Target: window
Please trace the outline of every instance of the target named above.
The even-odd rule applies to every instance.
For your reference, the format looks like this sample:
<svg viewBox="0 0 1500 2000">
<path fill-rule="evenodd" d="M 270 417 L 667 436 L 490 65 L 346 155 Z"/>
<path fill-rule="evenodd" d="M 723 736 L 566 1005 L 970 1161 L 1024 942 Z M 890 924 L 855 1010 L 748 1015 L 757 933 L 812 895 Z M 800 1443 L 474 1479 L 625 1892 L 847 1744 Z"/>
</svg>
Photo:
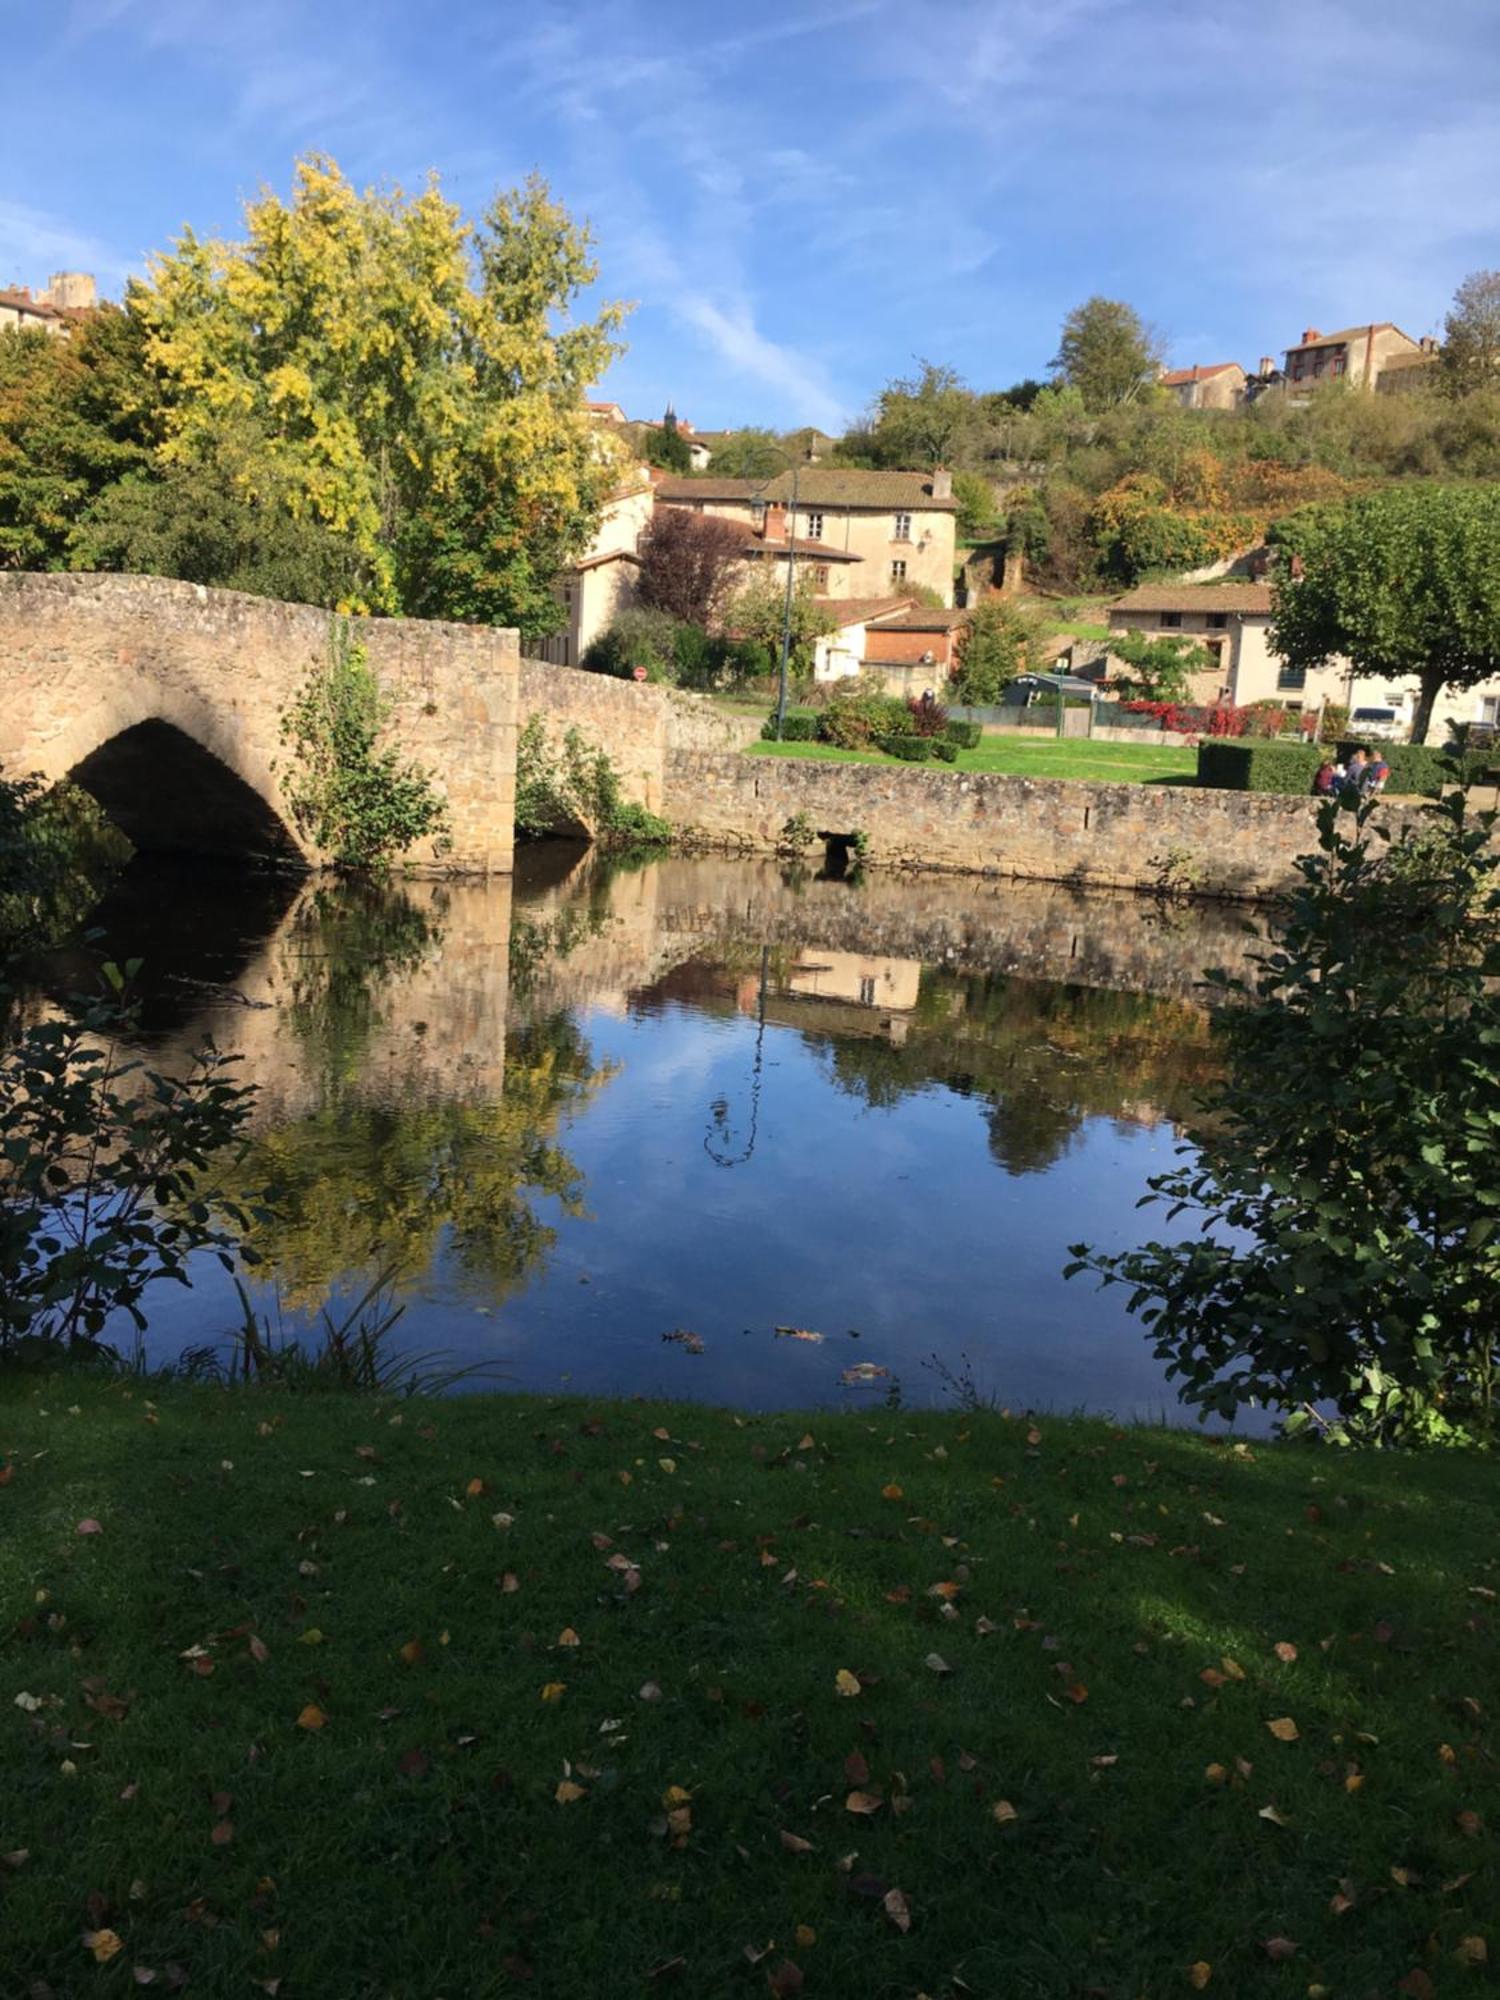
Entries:
<svg viewBox="0 0 1500 2000">
<path fill-rule="evenodd" d="M 1303 376 L 1303 360 L 1299 354 L 1292 362 L 1291 374 L 1294 381 L 1300 381 Z"/>
<path fill-rule="evenodd" d="M 1306 668 L 1284 665 L 1279 669 L 1277 681 L 1278 691 L 1301 691 L 1305 688 Z"/>
<path fill-rule="evenodd" d="M 825 564 L 815 564 L 812 570 L 812 576 L 815 588 L 821 591 L 826 590 L 829 584 L 830 576 L 829 566 Z"/>
<path fill-rule="evenodd" d="M 899 559 L 892 561 L 890 565 L 890 582 L 895 583 L 904 582 L 907 572 L 907 564 L 905 560 Z"/>
<path fill-rule="evenodd" d="M 811 540 L 822 540 L 824 532 L 824 515 L 822 511 L 811 511 L 806 516 L 806 526 L 805 530 L 807 538 Z"/>
<path fill-rule="evenodd" d="M 1163 612 L 1160 618 L 1161 629 L 1180 629 L 1182 625 L 1182 614 L 1174 612 Z"/>
<path fill-rule="evenodd" d="M 1479 722 L 1493 726 L 1500 723 L 1500 697 L 1481 697 L 1479 704 Z"/>
<path fill-rule="evenodd" d="M 1346 357 L 1341 353 L 1334 357 L 1332 365 L 1332 373 L 1335 377 L 1344 376 L 1346 369 Z"/>
<path fill-rule="evenodd" d="M 910 512 L 897 512 L 894 517 L 894 523 L 892 539 L 898 542 L 910 542 L 911 536 L 912 518 Z"/>
<path fill-rule="evenodd" d="M 1207 614 L 1206 623 L 1209 630 L 1225 630 L 1228 622 L 1227 613 L 1218 612 Z"/>
<path fill-rule="evenodd" d="M 874 978 L 861 976 L 859 982 L 859 1000 L 862 1005 L 874 1005 L 876 1001 L 876 982 Z"/>
</svg>

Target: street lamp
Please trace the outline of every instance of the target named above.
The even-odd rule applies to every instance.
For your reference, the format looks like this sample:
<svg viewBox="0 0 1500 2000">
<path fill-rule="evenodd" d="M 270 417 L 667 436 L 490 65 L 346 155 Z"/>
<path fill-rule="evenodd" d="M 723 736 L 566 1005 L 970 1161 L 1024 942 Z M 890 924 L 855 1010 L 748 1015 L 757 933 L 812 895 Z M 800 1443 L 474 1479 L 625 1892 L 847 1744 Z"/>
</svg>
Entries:
<svg viewBox="0 0 1500 2000">
<path fill-rule="evenodd" d="M 782 740 L 787 703 L 789 662 L 795 577 L 795 536 L 800 465 L 794 460 L 792 468 L 792 483 L 790 505 L 787 521 L 787 571 L 775 730 L 776 741 Z"/>
</svg>

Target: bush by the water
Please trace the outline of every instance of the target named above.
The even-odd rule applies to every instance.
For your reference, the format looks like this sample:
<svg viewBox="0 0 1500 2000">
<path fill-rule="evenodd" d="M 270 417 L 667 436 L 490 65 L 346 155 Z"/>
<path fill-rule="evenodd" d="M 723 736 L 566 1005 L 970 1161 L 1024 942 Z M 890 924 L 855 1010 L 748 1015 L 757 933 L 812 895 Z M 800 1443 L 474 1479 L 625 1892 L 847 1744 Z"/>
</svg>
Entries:
<svg viewBox="0 0 1500 2000">
<path fill-rule="evenodd" d="M 762 726 L 761 734 L 762 740 L 772 741 L 777 740 L 807 742 L 820 740 L 821 717 L 813 714 L 790 712 L 786 713 L 779 731 L 774 710 Z"/>
<path fill-rule="evenodd" d="M 972 750 L 978 747 L 983 738 L 983 728 L 981 724 L 973 721 L 949 719 L 946 726 L 947 736 L 962 750 Z"/>
<path fill-rule="evenodd" d="M 1213 739 L 1199 742 L 1197 756 L 1197 782 L 1201 787 L 1272 793 L 1308 794 L 1323 754 L 1315 745 L 1287 742 Z"/>
<path fill-rule="evenodd" d="M 1473 815 L 1456 791 L 1393 843 L 1373 801 L 1326 804 L 1319 813 L 1319 850 L 1297 862 L 1301 878 L 1276 937 L 1245 979 L 1208 975 L 1229 1004 L 1221 1015 L 1230 1068 L 1210 1095 L 1184 1164 L 1152 1180 L 1152 1198 L 1195 1220 L 1192 1236 L 1113 1255 L 1076 1246 L 1077 1265 L 1125 1284 L 1185 1402 L 1226 1419 L 1251 1402 L 1288 1411 L 1289 1431 L 1316 1425 L 1347 1441 L 1492 1445 L 1500 1432 L 1500 1174 L 1494 1142 L 1500 1122 L 1500 865 L 1491 843 L 1496 814 Z"/>
<path fill-rule="evenodd" d="M 926 762 L 932 760 L 942 739 L 903 733 L 883 733 L 874 739 L 875 745 L 886 754 L 906 762 Z"/>
</svg>

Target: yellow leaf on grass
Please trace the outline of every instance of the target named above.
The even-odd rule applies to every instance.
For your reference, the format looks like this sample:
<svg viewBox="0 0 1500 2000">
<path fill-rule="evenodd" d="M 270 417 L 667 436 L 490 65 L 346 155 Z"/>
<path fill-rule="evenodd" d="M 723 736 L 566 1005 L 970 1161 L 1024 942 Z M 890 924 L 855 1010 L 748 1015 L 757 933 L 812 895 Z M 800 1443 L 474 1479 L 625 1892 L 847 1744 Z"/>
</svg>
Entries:
<svg viewBox="0 0 1500 2000">
<path fill-rule="evenodd" d="M 1209 1985 L 1212 1975 L 1212 1967 L 1210 1962 L 1201 1960 L 1193 1963 L 1188 1969 L 1187 1975 L 1189 1984 L 1195 1991 L 1202 1991 Z"/>
<path fill-rule="evenodd" d="M 908 1902 L 903 1892 L 898 1888 L 891 1888 L 883 1898 L 883 1906 L 889 1919 L 899 1932 L 908 1933 L 911 1927 L 911 1916 Z"/>
<path fill-rule="evenodd" d="M 413 1666 L 419 1663 L 424 1657 L 424 1649 L 422 1643 L 418 1640 L 413 1639 L 402 1645 L 399 1649 L 399 1657 L 407 1666 Z"/>
<path fill-rule="evenodd" d="M 328 1719 L 324 1711 L 315 1704 L 307 1704 L 297 1716 L 297 1727 L 313 1732 L 321 1730 L 326 1724 Z"/>
<path fill-rule="evenodd" d="M 560 1633 L 557 1643 L 560 1647 L 575 1648 L 580 1645 L 579 1636 L 574 1628 L 568 1626 Z"/>
<path fill-rule="evenodd" d="M 586 1796 L 586 1788 L 570 1780 L 561 1780 L 556 1788 L 555 1797 L 556 1802 L 563 1805 L 578 1801 Z"/>
<path fill-rule="evenodd" d="M 1488 1959 L 1488 1947 L 1485 1938 L 1479 1935 L 1470 1935 L 1461 1938 L 1453 1955 L 1458 1963 L 1471 1966 L 1487 1964 Z"/>
<path fill-rule="evenodd" d="M 1226 1767 L 1219 1763 L 1213 1762 L 1206 1766 L 1204 1774 L 1206 1782 L 1212 1785 L 1221 1786 L 1227 1782 L 1228 1774 Z"/>
<path fill-rule="evenodd" d="M 665 1809 L 670 1810 L 690 1803 L 692 1796 L 690 1791 L 674 1783 L 666 1789 L 662 1796 L 662 1804 Z"/>
<path fill-rule="evenodd" d="M 835 1690 L 838 1695 L 851 1698 L 861 1694 L 861 1684 L 857 1676 L 845 1667 L 837 1671 L 835 1678 Z"/>
<path fill-rule="evenodd" d="M 1299 1740 L 1299 1730 L 1294 1720 L 1289 1717 L 1280 1717 L 1268 1721 L 1266 1725 L 1268 1730 L 1278 1741 L 1291 1742 Z"/>
<path fill-rule="evenodd" d="M 566 1683 L 555 1681 L 544 1684 L 540 1692 L 540 1698 L 545 1703 L 551 1703 L 559 1701 L 565 1692 Z"/>
<path fill-rule="evenodd" d="M 487 1490 L 486 1484 L 483 1479 L 477 1477 L 470 1480 L 465 1487 L 466 1496 L 470 1498 L 477 1498 L 482 1496 Z"/>
<path fill-rule="evenodd" d="M 852 1790 L 846 1798 L 846 1810 L 856 1815 L 871 1816 L 882 1808 L 884 1801 L 877 1795 L 859 1790 Z"/>
<path fill-rule="evenodd" d="M 91 1952 L 97 1963 L 107 1963 L 123 1949 L 123 1942 L 115 1931 L 108 1928 L 83 1932 L 82 1940 L 85 1947 Z"/>
<path fill-rule="evenodd" d="M 904 1491 L 900 1485 L 893 1482 L 881 1487 L 881 1497 L 890 1501 L 898 1501 L 904 1498 Z"/>
<path fill-rule="evenodd" d="M 805 1949 L 814 1946 L 817 1940 L 817 1935 L 814 1928 L 805 1924 L 796 1925 L 794 1936 L 797 1946 Z"/>
<path fill-rule="evenodd" d="M 1018 1812 L 1011 1802 L 1005 1799 L 1001 1799 L 992 1807 L 992 1817 L 1000 1824 L 1008 1824 L 1018 1819 Z"/>
</svg>

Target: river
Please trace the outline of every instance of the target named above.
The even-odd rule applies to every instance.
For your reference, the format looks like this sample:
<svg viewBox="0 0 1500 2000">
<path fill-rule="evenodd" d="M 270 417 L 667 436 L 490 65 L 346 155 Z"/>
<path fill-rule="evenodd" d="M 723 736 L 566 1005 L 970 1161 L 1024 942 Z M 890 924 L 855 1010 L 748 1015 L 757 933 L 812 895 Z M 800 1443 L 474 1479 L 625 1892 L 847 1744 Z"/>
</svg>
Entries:
<svg viewBox="0 0 1500 2000">
<path fill-rule="evenodd" d="M 746 1408 L 945 1401 L 961 1380 L 1004 1405 L 1178 1420 L 1184 1415 L 1120 1293 L 1061 1276 L 1072 1243 L 1123 1248 L 1151 1224 L 1135 1203 L 1170 1160 L 1216 1059 L 1196 984 L 1203 966 L 1240 964 L 1256 926 L 1243 912 L 976 879 L 880 875 L 838 882 L 770 862 L 671 858 L 629 867 L 552 843 L 522 854 L 514 881 L 366 886 L 133 867 L 95 917 L 108 955 L 143 959 L 140 1043 L 156 1064 L 180 1063 L 206 1036 L 240 1057 L 240 1078 L 258 1087 L 244 1184 L 281 1188 L 281 1218 L 261 1233 L 256 1308 L 291 1336 L 328 1297 L 347 1302 L 384 1266 L 405 1309 L 394 1342 L 484 1370 L 478 1386 L 690 1397 Z M 220 1344 L 239 1313 L 228 1279 L 206 1262 L 190 1291 L 162 1285 L 149 1297 L 148 1361 Z M 54 995 L 88 976 L 82 952 L 48 967 Z"/>
</svg>

